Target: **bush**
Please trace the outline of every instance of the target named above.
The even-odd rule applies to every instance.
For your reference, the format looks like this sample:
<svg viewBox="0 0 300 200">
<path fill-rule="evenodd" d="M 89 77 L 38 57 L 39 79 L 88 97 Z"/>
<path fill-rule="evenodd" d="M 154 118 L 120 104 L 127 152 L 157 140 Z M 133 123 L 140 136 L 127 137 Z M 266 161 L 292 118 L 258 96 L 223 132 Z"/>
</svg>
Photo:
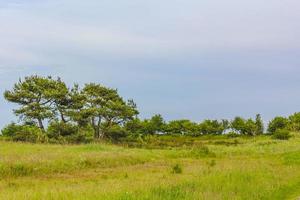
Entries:
<svg viewBox="0 0 300 200">
<path fill-rule="evenodd" d="M 176 165 L 172 167 L 172 173 L 175 174 L 181 174 L 183 170 L 182 171 L 182 167 L 178 164 L 176 164 Z"/>
<path fill-rule="evenodd" d="M 112 126 L 108 131 L 107 129 L 106 135 L 108 138 L 114 142 L 120 141 L 124 139 L 124 138 L 128 136 L 128 132 L 123 128 L 119 126 L 115 125 L 116 126 Z"/>
<path fill-rule="evenodd" d="M 284 140 L 288 140 L 291 136 L 289 131 L 288 130 L 280 129 L 278 131 L 277 129 L 273 135 L 274 140 L 275 139 Z"/>
<path fill-rule="evenodd" d="M 82 133 L 78 133 L 73 135 L 67 136 L 66 135 L 65 139 L 67 142 L 68 143 L 73 143 L 77 144 L 84 143 L 89 143 L 93 141 L 93 137 L 88 137 L 86 134 Z"/>
<path fill-rule="evenodd" d="M 8 125 L 3 129 L 2 130 L 2 135 L 14 141 L 31 142 L 43 142 L 47 139 L 40 129 L 34 125 L 18 125 L 14 123 L 12 123 Z"/>
<path fill-rule="evenodd" d="M 64 137 L 68 136 L 75 135 L 78 133 L 78 127 L 75 125 L 69 123 L 59 122 L 51 122 L 48 127 L 47 132 L 48 137 L 52 139 L 52 138 L 57 139 L 61 136 Z"/>
<path fill-rule="evenodd" d="M 235 138 L 240 137 L 240 135 L 234 132 L 229 132 L 229 133 L 225 135 L 229 138 Z"/>
<path fill-rule="evenodd" d="M 62 144 L 69 143 L 73 143 L 77 144 L 82 143 L 87 143 L 92 142 L 93 138 L 93 131 L 90 127 L 80 128 L 76 125 L 69 123 L 57 122 L 54 122 L 50 123 L 47 130 L 47 134 L 49 138 L 49 142 L 52 143 L 58 143 Z"/>
</svg>

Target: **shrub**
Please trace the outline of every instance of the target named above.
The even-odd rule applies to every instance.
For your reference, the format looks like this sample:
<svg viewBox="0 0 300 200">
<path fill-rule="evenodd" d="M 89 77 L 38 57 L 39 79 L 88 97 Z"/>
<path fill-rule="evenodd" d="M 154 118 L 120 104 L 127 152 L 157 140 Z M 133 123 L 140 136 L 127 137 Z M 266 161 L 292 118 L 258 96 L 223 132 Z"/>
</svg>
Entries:
<svg viewBox="0 0 300 200">
<path fill-rule="evenodd" d="M 128 132 L 123 128 L 119 126 L 115 125 L 116 126 L 112 126 L 108 131 L 107 129 L 106 135 L 110 140 L 115 141 L 113 142 L 119 141 L 123 139 L 128 136 Z"/>
<path fill-rule="evenodd" d="M 31 142 L 42 142 L 46 140 L 46 138 L 45 136 L 39 128 L 34 125 L 18 125 L 14 123 L 12 123 L 8 125 L 3 129 L 2 130 L 2 135 L 11 139 L 14 141 Z"/>
<path fill-rule="evenodd" d="M 229 138 L 236 138 L 240 136 L 240 135 L 234 132 L 230 132 L 225 135 Z"/>
<path fill-rule="evenodd" d="M 175 174 L 181 174 L 183 170 L 182 171 L 182 167 L 178 164 L 176 164 L 176 165 L 172 167 L 172 173 Z"/>
<path fill-rule="evenodd" d="M 210 149 L 206 146 L 202 146 L 198 147 L 195 147 L 191 149 L 190 154 L 191 156 L 195 158 L 210 157 L 210 156 L 213 157 L 215 156 L 215 154 L 209 150 Z"/>
<path fill-rule="evenodd" d="M 273 135 L 274 140 L 275 139 L 284 140 L 288 140 L 291 136 L 289 131 L 288 130 L 280 129 L 278 131 L 277 129 Z"/>
<path fill-rule="evenodd" d="M 63 137 L 67 136 L 76 135 L 78 132 L 78 127 L 75 125 L 69 123 L 59 122 L 51 122 L 48 127 L 47 132 L 47 134 L 49 138 L 53 138 L 58 139 L 60 135 L 61 136 Z"/>
<path fill-rule="evenodd" d="M 82 143 L 89 143 L 93 141 L 93 137 L 88 137 L 88 135 L 87 135 L 83 132 L 81 132 L 76 134 L 70 135 L 65 137 L 66 142 L 69 143 L 73 143 L 77 144 Z"/>
<path fill-rule="evenodd" d="M 208 164 L 210 167 L 214 167 L 216 165 L 216 161 L 214 160 L 210 160 L 212 161 L 208 162 Z"/>
</svg>

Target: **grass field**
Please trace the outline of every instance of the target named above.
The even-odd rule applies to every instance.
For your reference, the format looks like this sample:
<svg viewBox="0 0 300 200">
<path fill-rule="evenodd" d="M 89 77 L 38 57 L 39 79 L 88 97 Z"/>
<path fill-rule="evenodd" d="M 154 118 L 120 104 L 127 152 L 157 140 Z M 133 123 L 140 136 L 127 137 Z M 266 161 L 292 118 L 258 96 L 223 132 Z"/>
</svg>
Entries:
<svg viewBox="0 0 300 200">
<path fill-rule="evenodd" d="M 248 199 L 252 200 L 259 199 L 297 199 L 300 195 L 300 136 L 294 133 L 294 137 L 287 141 L 274 140 L 266 136 L 247 138 L 239 138 L 225 139 L 221 137 L 209 138 L 199 138 L 195 144 L 169 148 L 159 149 L 128 148 L 105 144 L 71 145 L 53 145 L 0 142 L 0 199 L 40 199 L 119 199 L 123 200 L 138 199 L 159 199 L 163 200 L 190 199 Z"/>
</svg>

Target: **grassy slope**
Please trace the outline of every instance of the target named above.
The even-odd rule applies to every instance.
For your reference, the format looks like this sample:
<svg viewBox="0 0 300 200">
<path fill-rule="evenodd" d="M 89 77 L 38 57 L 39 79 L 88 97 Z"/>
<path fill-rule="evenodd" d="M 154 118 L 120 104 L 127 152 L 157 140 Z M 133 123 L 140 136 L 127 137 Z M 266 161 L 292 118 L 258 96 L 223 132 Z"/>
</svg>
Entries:
<svg viewBox="0 0 300 200">
<path fill-rule="evenodd" d="M 296 136 L 288 141 L 274 141 L 267 137 L 249 138 L 238 138 L 238 145 L 226 145 L 222 139 L 200 139 L 199 143 L 205 143 L 209 150 L 202 146 L 152 150 L 146 149 L 132 149 L 102 144 L 96 144 L 72 146 L 20 144 L 16 143 L 0 142 L 0 199 L 125 199 L 168 199 L 172 200 L 179 199 L 275 199 L 291 199 L 300 195 L 300 137 Z M 172 174 L 172 167 L 177 164 L 181 164 L 183 170 L 182 174 Z M 235 139 L 226 139 L 232 141 L 232 144 L 236 143 Z"/>
</svg>

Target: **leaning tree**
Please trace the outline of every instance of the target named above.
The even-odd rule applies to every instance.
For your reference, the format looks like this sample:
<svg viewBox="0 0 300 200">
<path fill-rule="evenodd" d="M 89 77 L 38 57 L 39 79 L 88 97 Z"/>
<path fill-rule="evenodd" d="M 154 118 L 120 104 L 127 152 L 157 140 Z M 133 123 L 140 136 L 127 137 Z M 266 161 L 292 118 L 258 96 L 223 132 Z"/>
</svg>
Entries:
<svg viewBox="0 0 300 200">
<path fill-rule="evenodd" d="M 46 119 L 51 119 L 55 117 L 55 111 L 53 108 L 54 101 L 58 98 L 62 98 L 60 93 L 64 93 L 65 87 L 59 79 L 55 80 L 50 77 L 42 77 L 35 75 L 33 76 L 29 76 L 15 84 L 11 90 L 6 90 L 4 93 L 4 98 L 10 102 L 16 103 L 21 106 L 13 111 L 15 114 L 25 121 L 32 121 L 38 124 L 40 129 L 44 130 L 44 126 L 43 121 Z"/>
</svg>

